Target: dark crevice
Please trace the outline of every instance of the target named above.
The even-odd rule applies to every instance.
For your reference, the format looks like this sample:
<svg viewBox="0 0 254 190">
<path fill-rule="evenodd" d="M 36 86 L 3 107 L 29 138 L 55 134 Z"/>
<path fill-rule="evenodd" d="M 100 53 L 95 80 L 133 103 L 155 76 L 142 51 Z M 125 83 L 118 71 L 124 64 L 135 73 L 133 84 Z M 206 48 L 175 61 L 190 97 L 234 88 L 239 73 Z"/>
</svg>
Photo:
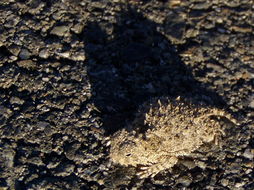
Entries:
<svg viewBox="0 0 254 190">
<path fill-rule="evenodd" d="M 6 46 L 1 46 L 0 49 L 0 59 L 4 57 L 8 57 L 12 55 L 12 53 L 8 50 Z"/>
</svg>

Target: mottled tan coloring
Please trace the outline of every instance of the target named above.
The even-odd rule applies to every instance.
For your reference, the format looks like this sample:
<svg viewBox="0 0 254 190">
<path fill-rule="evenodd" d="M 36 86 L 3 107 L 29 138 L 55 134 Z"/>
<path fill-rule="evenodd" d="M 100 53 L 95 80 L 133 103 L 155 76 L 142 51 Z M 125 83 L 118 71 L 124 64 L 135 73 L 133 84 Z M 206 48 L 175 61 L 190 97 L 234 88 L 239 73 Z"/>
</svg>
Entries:
<svg viewBox="0 0 254 190">
<path fill-rule="evenodd" d="M 131 129 L 127 130 L 127 128 L 117 132 L 112 138 L 111 141 L 110 157 L 113 162 L 125 166 L 132 166 L 137 167 L 142 171 L 137 174 L 141 178 L 145 178 L 150 176 L 154 176 L 158 173 L 163 170 L 172 168 L 177 162 L 180 156 L 187 156 L 204 144 L 209 143 L 213 143 L 219 146 L 220 138 L 225 134 L 220 125 L 219 120 L 221 118 L 226 118 L 237 125 L 236 120 L 231 115 L 220 109 L 211 107 L 198 106 L 187 102 L 183 100 L 180 97 L 174 100 L 170 100 L 166 98 L 154 99 L 142 105 L 140 110 L 132 124 Z"/>
</svg>

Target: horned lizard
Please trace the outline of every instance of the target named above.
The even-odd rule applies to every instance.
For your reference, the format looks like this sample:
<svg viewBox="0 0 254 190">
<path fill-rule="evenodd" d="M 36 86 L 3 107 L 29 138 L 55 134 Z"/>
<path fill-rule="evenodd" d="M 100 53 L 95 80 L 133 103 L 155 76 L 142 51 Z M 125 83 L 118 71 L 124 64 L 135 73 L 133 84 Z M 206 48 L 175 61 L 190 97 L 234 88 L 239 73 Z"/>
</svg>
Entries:
<svg viewBox="0 0 254 190">
<path fill-rule="evenodd" d="M 110 158 L 114 163 L 126 166 L 132 166 L 137 167 L 142 171 L 137 174 L 141 178 L 145 178 L 150 176 L 154 176 L 158 173 L 163 170 L 172 168 L 177 162 L 180 157 L 188 156 L 189 155 L 203 145 L 207 143 L 213 143 L 218 145 L 221 137 L 225 135 L 224 131 L 219 122 L 219 118 L 225 118 L 231 122 L 237 124 L 237 122 L 231 115 L 220 109 L 211 107 L 198 106 L 183 100 L 179 97 L 174 100 L 170 100 L 167 98 L 163 97 L 161 98 L 155 98 L 142 105 L 140 110 L 131 126 L 131 129 L 126 128 L 114 134 L 111 140 Z"/>
</svg>

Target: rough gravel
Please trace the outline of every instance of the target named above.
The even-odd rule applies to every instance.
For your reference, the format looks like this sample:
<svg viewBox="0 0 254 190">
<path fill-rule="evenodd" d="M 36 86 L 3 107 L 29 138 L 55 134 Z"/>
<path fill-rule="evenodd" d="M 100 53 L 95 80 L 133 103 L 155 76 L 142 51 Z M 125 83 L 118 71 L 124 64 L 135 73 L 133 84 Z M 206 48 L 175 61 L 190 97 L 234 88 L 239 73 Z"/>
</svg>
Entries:
<svg viewBox="0 0 254 190">
<path fill-rule="evenodd" d="M 0 0 L 0 189 L 27 189 L 31 190 L 44 189 L 107 189 L 202 189 L 249 190 L 254 189 L 254 138 L 254 8 L 254 0 L 139 0 L 100 0 Z M 131 122 L 138 107 L 150 98 L 163 96 L 174 98 L 179 96 L 202 101 L 219 108 L 224 108 L 242 124 L 234 129 L 230 148 L 217 154 L 207 154 L 206 159 L 197 161 L 198 165 L 193 167 L 193 160 L 188 160 L 175 166 L 172 172 L 166 171 L 162 174 L 153 178 L 139 179 L 135 174 L 135 169 L 113 165 L 109 160 L 109 140 L 111 135 Z"/>
</svg>

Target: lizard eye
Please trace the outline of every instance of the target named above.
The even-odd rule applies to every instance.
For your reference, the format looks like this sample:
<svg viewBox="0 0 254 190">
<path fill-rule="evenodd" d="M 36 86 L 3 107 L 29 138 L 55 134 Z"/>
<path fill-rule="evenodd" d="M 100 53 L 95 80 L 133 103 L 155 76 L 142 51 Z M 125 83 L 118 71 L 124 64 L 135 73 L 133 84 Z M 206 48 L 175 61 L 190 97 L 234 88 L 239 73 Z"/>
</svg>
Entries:
<svg viewBox="0 0 254 190">
<path fill-rule="evenodd" d="M 132 155 L 129 153 L 125 155 L 128 157 Z"/>
</svg>

